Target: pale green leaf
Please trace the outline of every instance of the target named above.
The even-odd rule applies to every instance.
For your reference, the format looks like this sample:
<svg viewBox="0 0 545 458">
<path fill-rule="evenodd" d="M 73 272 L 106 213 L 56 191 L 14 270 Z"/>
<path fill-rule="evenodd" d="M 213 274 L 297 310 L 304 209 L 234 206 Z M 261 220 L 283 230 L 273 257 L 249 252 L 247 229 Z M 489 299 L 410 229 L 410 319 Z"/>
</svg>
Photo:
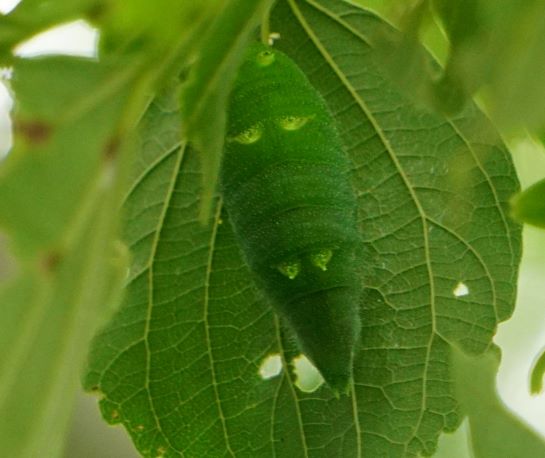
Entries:
<svg viewBox="0 0 545 458">
<path fill-rule="evenodd" d="M 179 67 L 183 67 L 191 57 L 191 47 L 201 40 L 210 23 L 221 8 L 221 0 L 202 0 L 198 2 L 181 2 L 177 0 L 159 0 L 152 2 L 145 0 L 134 0 L 127 2 L 115 0 L 101 7 L 91 19 L 96 26 L 101 29 L 100 53 L 110 55 L 130 55 L 132 59 L 138 58 L 145 54 L 158 67 L 163 66 L 171 60 L 175 60 Z"/>
<path fill-rule="evenodd" d="M 0 282 L 0 302 L 2 306 L 2 319 L 0 324 L 0 409 L 3 414 L 0 420 L 0 455 L 25 458 L 60 456 L 86 347 L 96 328 L 113 310 L 127 269 L 127 253 L 115 241 L 118 225 L 118 212 L 130 150 L 121 146 L 123 142 L 118 129 L 126 112 L 127 90 L 112 83 L 113 69 L 80 59 L 48 58 L 16 62 L 13 84 L 17 107 L 15 118 L 17 125 L 14 149 L 0 167 L 0 223 L 12 253 L 12 270 Z"/>
<path fill-rule="evenodd" d="M 545 69 L 545 58 L 542 51 L 545 44 L 545 0 L 532 0 L 521 2 L 516 0 L 478 1 L 459 0 L 455 1 L 435 0 L 435 5 L 443 21 L 451 42 L 451 51 L 446 67 L 446 76 L 448 80 L 457 82 L 468 94 L 472 94 L 478 89 L 483 88 L 490 110 L 497 121 L 510 127 L 525 124 L 533 128 L 542 127 L 545 120 L 545 90 L 540 77 Z"/>
<path fill-rule="evenodd" d="M 540 355 L 537 356 L 532 368 L 530 376 L 530 392 L 533 394 L 538 394 L 542 392 L 543 388 L 543 378 L 545 374 L 545 351 L 542 351 Z"/>
<path fill-rule="evenodd" d="M 499 351 L 490 351 L 478 358 L 469 357 L 458 349 L 453 349 L 453 362 L 457 396 L 464 410 L 468 414 L 471 434 L 471 443 L 475 458 L 524 458 L 545 456 L 545 439 L 530 428 L 504 405 L 497 394 L 495 379 L 499 365 Z"/>
<path fill-rule="evenodd" d="M 526 189 L 525 191 L 513 198 L 511 203 L 512 207 L 512 213 L 513 217 L 520 221 L 540 227 L 545 228 L 545 180 L 542 180 Z"/>
<path fill-rule="evenodd" d="M 253 32 L 271 4 L 273 0 L 229 0 L 208 31 L 198 51 L 198 60 L 191 70 L 188 80 L 182 89 L 181 106 L 185 136 L 200 153 L 203 166 L 203 189 L 201 219 L 206 222 L 210 214 L 211 203 L 219 170 L 225 130 L 227 98 L 244 50 Z"/>
<path fill-rule="evenodd" d="M 16 63 L 12 85 L 17 97 L 14 115 L 15 136 L 13 149 L 0 169 L 0 225 L 10 233 L 17 253 L 32 256 L 39 251 L 62 250 L 62 245 L 69 241 L 60 237 L 60 232 L 81 213 L 90 189 L 108 164 L 119 140 L 116 123 L 126 99 L 127 92 L 123 87 L 131 77 L 131 73 L 114 72 L 112 68 L 98 66 L 89 60 L 59 57 L 52 57 L 44 59 L 21 60 Z"/>
</svg>

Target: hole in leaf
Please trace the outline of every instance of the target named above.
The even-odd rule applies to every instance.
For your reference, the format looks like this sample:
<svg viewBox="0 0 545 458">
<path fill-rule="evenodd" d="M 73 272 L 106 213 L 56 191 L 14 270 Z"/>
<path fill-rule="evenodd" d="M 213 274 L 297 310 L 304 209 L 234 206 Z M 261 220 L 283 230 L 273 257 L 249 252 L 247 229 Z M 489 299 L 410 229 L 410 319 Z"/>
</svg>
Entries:
<svg viewBox="0 0 545 458">
<path fill-rule="evenodd" d="M 97 57 L 98 31 L 91 26 L 86 21 L 78 20 L 69 23 L 63 24 L 48 30 L 33 37 L 16 47 L 14 52 L 17 56 L 24 57 L 29 57 L 47 54 L 59 54 L 86 57 Z"/>
<path fill-rule="evenodd" d="M 453 291 L 453 295 L 456 297 L 460 297 L 465 296 L 469 294 L 469 290 L 468 286 L 464 283 L 463 282 L 459 282 L 456 286 Z"/>
<path fill-rule="evenodd" d="M 282 367 L 282 362 L 280 354 L 273 354 L 267 356 L 262 362 L 259 369 L 259 375 L 263 380 L 267 380 L 273 378 L 277 376 L 281 373 Z"/>
<path fill-rule="evenodd" d="M 0 5 L 0 13 L 5 14 L 7 14 L 15 8 L 21 1 L 22 0 L 3 0 Z"/>
<path fill-rule="evenodd" d="M 13 105 L 13 101 L 9 92 L 5 85 L 0 82 L 0 160 L 2 160 L 8 153 L 12 145 L 12 125 L 10 115 L 11 110 Z M 9 74 L 7 69 L 0 69 L 0 80 L 5 80 L 9 79 Z"/>
<path fill-rule="evenodd" d="M 296 377 L 296 381 L 295 384 L 301 391 L 309 393 L 316 391 L 324 382 L 324 379 L 314 365 L 309 361 L 307 357 L 301 354 L 293 359 L 292 363 Z"/>
</svg>

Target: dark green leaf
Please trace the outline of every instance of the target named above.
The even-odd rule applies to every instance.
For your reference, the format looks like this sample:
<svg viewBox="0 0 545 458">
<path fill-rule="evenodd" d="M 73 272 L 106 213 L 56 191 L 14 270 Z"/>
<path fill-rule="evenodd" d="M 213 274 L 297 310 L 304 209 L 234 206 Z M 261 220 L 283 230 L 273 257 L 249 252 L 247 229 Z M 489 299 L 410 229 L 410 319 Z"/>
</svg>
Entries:
<svg viewBox="0 0 545 458">
<path fill-rule="evenodd" d="M 509 155 L 486 120 L 471 105 L 459 118 L 441 119 L 422 110 L 416 110 L 383 79 L 370 49 L 365 42 L 367 36 L 376 36 L 385 26 L 377 19 L 334 1 L 289 3 L 301 26 L 289 27 L 294 22 L 280 20 L 277 25 L 283 38 L 280 43 L 302 66 L 318 89 L 326 95 L 336 116 L 356 170 L 354 183 L 361 194 L 362 230 L 367 242 L 369 264 L 365 277 L 369 292 L 363 307 L 363 346 L 356 383 L 361 386 L 357 399 L 375 399 L 359 408 L 364 450 L 373 455 L 384 448 L 412 453 L 433 451 L 434 437 L 443 428 L 451 430 L 457 423 L 447 367 L 439 362 L 447 360 L 448 344 L 459 342 L 469 351 L 480 352 L 487 347 L 498 323 L 510 315 L 514 301 L 516 270 L 520 254 L 520 230 L 506 215 L 507 200 L 518 188 Z M 301 46 L 308 35 L 314 47 Z M 487 238 L 494 232 L 494 244 Z"/>
<path fill-rule="evenodd" d="M 366 292 L 362 300 L 363 341 L 356 362 L 353 396 L 336 399 L 325 385 L 311 394 L 300 391 L 289 370 L 298 350 L 254 286 L 234 240 L 227 215 L 221 215 L 221 202 L 215 200 L 213 224 L 205 228 L 198 223 L 203 174 L 196 152 L 179 144 L 175 107 L 171 99 L 162 97 L 153 104 L 140 129 L 144 146 L 126 202 L 125 239 L 134 255 L 125 303 L 111 324 L 96 338 L 85 386 L 100 391 L 103 416 L 112 423 L 123 423 L 144 456 L 305 456 L 309 457 L 414 456 L 432 453 L 440 432 L 454 430 L 460 421 L 449 362 L 450 346 L 456 343 L 472 354 L 486 351 L 498 324 L 512 314 L 520 249 L 520 229 L 506 214 L 509 199 L 519 188 L 509 154 L 485 117 L 471 104 L 457 118 L 447 119 L 415 107 L 384 77 L 368 38 L 390 27 L 376 17 L 350 4 L 333 0 L 294 1 L 280 1 L 271 18 L 271 31 L 280 33 L 279 46 L 297 62 L 328 101 L 352 162 L 354 186 L 358 194 L 366 264 L 361 269 Z M 281 354 L 284 368 L 278 376 L 264 380 L 258 371 L 267 356 Z"/>
</svg>

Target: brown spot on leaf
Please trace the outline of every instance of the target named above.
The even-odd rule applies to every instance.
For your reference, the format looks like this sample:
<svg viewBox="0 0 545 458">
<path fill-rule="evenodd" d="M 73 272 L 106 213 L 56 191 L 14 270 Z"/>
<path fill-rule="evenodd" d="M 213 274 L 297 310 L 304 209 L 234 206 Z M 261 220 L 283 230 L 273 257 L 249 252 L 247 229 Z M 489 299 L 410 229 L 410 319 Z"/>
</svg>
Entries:
<svg viewBox="0 0 545 458">
<path fill-rule="evenodd" d="M 43 269 L 46 273 L 50 273 L 54 272 L 62 260 L 62 256 L 60 252 L 56 251 L 51 251 L 44 256 L 41 263 Z"/>
<path fill-rule="evenodd" d="M 18 119 L 14 121 L 14 131 L 30 143 L 34 145 L 46 143 L 51 136 L 53 130 L 51 125 L 42 121 L 36 121 L 38 120 L 30 121 Z"/>
<path fill-rule="evenodd" d="M 106 160 L 110 161 L 114 159 L 120 147 L 121 143 L 120 138 L 117 136 L 113 136 L 108 142 L 105 147 L 104 152 L 104 156 Z"/>
<path fill-rule="evenodd" d="M 106 15 L 108 10 L 106 2 L 95 2 L 86 12 L 86 18 L 92 23 L 96 24 L 100 22 L 104 19 Z"/>
</svg>

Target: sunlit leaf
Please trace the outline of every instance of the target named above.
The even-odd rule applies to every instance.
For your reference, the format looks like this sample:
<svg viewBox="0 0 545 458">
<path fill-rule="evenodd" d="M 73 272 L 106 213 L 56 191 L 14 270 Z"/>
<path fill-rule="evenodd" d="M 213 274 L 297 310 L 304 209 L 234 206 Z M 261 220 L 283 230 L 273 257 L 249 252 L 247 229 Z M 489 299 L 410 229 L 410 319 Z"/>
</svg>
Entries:
<svg viewBox="0 0 545 458">
<path fill-rule="evenodd" d="M 543 180 L 533 185 L 514 198 L 511 203 L 513 217 L 522 222 L 545 228 L 545 180 Z"/>
<path fill-rule="evenodd" d="M 543 351 L 536 359 L 533 365 L 530 376 L 530 392 L 533 394 L 538 394 L 542 392 L 543 388 L 543 378 L 545 374 L 545 351 Z"/>
<path fill-rule="evenodd" d="M 521 458 L 545 456 L 545 441 L 504 405 L 497 394 L 495 380 L 499 364 L 499 351 L 490 351 L 477 359 L 468 357 L 455 348 L 453 352 L 454 369 L 457 396 L 469 418 L 471 437 L 471 442 L 475 458 Z"/>
</svg>

